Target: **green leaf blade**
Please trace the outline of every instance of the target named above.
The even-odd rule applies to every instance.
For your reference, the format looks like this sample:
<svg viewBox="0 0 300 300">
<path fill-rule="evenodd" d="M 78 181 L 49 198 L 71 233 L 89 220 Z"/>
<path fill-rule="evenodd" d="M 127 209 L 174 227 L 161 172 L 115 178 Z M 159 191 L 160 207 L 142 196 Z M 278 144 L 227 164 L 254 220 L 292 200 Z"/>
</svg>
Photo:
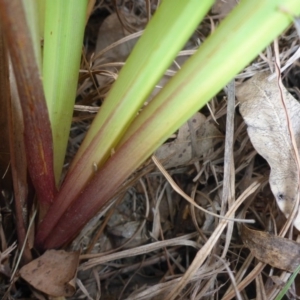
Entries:
<svg viewBox="0 0 300 300">
<path fill-rule="evenodd" d="M 44 39 L 43 74 L 43 79 L 45 94 L 49 111 L 53 137 L 54 149 L 54 166 L 56 182 L 58 185 L 64 161 L 70 129 L 76 93 L 84 31 L 86 18 L 87 0 L 46 0 L 45 32 Z"/>
<path fill-rule="evenodd" d="M 277 296 L 275 300 L 280 300 L 284 297 L 288 290 L 289 289 L 296 278 L 296 277 L 300 271 L 300 264 L 295 270 L 291 276 L 290 277 L 288 281 L 280 292 Z"/>
</svg>

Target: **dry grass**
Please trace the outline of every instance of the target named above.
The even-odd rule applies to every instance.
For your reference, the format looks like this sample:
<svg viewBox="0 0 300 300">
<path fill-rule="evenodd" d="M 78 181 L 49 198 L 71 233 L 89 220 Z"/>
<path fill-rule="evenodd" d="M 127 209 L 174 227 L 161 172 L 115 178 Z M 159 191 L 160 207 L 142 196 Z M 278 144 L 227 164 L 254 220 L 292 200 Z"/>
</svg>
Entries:
<svg viewBox="0 0 300 300">
<path fill-rule="evenodd" d="M 284 226 L 285 219 L 277 207 L 273 196 L 268 185 L 269 166 L 254 150 L 247 134 L 245 125 L 238 111 L 232 83 L 225 94 L 223 90 L 200 111 L 226 136 L 212 150 L 190 164 L 161 172 L 157 167 L 160 162 L 149 160 L 145 165 L 135 172 L 119 190 L 112 205 L 92 220 L 73 243 L 71 249 L 82 249 L 81 261 L 77 281 L 78 289 L 73 299 L 244 299 L 272 299 L 288 279 L 288 273 L 265 265 L 254 258 L 244 246 L 239 233 L 239 221 L 228 221 L 232 219 L 252 219 L 256 221 L 255 228 L 276 233 Z M 95 34 L 103 17 L 116 9 L 109 1 L 97 1 L 96 8 L 88 26 L 86 37 L 87 44 L 85 58 L 82 64 L 80 82 L 65 169 L 76 152 L 88 128 L 111 86 L 118 75 L 118 70 L 124 61 L 106 61 L 103 55 L 113 48 L 109 48 L 96 55 L 92 55 L 95 47 Z M 252 63 L 235 77 L 237 83 L 263 70 L 273 69 L 274 53 L 271 45 Z M 298 37 L 295 29 L 291 28 L 279 38 L 281 66 L 285 66 L 297 49 Z M 284 82 L 299 100 L 299 70 L 295 58 L 284 73 Z M 208 16 L 196 33 L 194 37 L 202 42 L 220 21 L 218 16 Z M 11 216 L 11 203 L 7 203 L 7 211 L 2 210 L 2 222 L 0 228 L 1 245 L 3 250 L 9 242 L 9 235 L 5 238 L 3 232 L 11 227 L 5 222 L 6 212 Z M 144 9 L 143 1 L 137 1 L 138 7 L 132 7 L 131 1 L 123 1 L 128 9 L 138 11 L 141 18 L 147 19 L 152 11 Z M 137 29 L 123 19 L 123 25 L 134 35 Z M 12 289 L 11 296 L 24 287 L 21 282 Z M 100 73 L 105 79 L 105 84 L 99 85 L 97 77 Z M 290 291 L 291 298 L 296 299 L 295 285 Z M 8 288 L 4 280 L 1 286 L 2 293 Z M 15 252 L 12 261 L 12 267 L 19 253 Z M 195 205 L 203 207 L 207 212 L 200 211 Z M 120 43 L 132 38 L 131 34 Z M 169 70 L 169 75 L 173 75 L 175 70 Z M 216 214 L 225 218 L 216 217 Z"/>
</svg>

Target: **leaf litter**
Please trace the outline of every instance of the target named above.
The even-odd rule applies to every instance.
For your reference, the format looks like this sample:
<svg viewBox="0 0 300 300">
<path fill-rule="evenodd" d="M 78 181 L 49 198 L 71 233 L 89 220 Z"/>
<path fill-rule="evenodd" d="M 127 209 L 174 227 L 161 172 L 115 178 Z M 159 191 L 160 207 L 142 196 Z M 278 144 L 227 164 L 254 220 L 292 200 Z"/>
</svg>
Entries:
<svg viewBox="0 0 300 300">
<path fill-rule="evenodd" d="M 70 297 L 75 293 L 75 281 L 80 252 L 68 252 L 61 250 L 48 250 L 43 255 L 27 264 L 20 269 L 20 276 L 36 289 L 48 295 L 55 297 L 63 297 L 61 296 Z"/>
<path fill-rule="evenodd" d="M 202 114 L 198 112 L 193 116 L 190 120 L 191 125 L 187 121 L 178 131 L 177 137 L 174 141 L 163 144 L 155 153 L 156 157 L 161 161 L 164 162 L 164 166 L 167 168 L 172 168 L 187 165 L 192 163 L 198 160 L 203 156 L 207 154 L 215 145 L 224 139 L 223 135 L 220 132 L 212 122 L 206 122 L 206 117 Z M 195 136 L 192 138 L 192 133 L 189 127 L 192 126 L 195 132 Z"/>
<path fill-rule="evenodd" d="M 230 95 L 222 90 L 210 103 L 174 134 L 156 153 L 159 161 L 180 190 L 208 212 L 202 212 L 176 192 L 171 184 L 150 160 L 133 174 L 116 193 L 115 202 L 91 221 L 68 249 L 68 252 L 81 250 L 80 260 L 76 277 L 77 287 L 73 299 L 211 299 L 217 297 L 221 299 L 260 299 L 274 299 L 288 278 L 298 260 L 282 264 L 290 258 L 290 253 L 298 252 L 297 233 L 295 229 L 286 237 L 277 237 L 286 222 L 286 217 L 290 213 L 296 189 L 291 180 L 296 173 L 295 164 L 290 168 L 285 163 L 290 160 L 287 149 L 291 149 L 288 132 L 282 127 L 287 119 L 282 111 L 275 113 L 281 125 L 279 149 L 273 146 L 265 157 L 246 130 L 247 118 L 243 121 L 245 105 L 239 107 L 242 117 L 236 108 L 238 103 L 234 101 L 229 105 Z M 86 34 L 86 64 L 83 59 L 74 116 L 66 162 L 66 168 L 83 138 L 88 127 L 123 65 L 142 29 L 155 9 L 156 1 L 140 0 L 134 2 L 125 0 L 117 8 L 109 1 L 97 1 Z M 170 77 L 174 75 L 188 55 L 192 54 L 227 13 L 225 3 L 233 5 L 235 1 L 217 1 L 222 9 L 207 17 L 190 40 L 185 49 L 166 73 L 154 92 L 157 93 Z M 290 92 L 299 99 L 299 68 L 292 57 L 298 50 L 296 30 L 292 29 L 280 36 L 280 61 L 285 66 L 284 81 Z M 237 89 L 237 100 L 241 103 L 240 89 L 244 88 L 265 72 L 270 76 L 274 69 L 273 47 L 269 46 L 263 53 L 236 77 Z M 102 24 L 102 34 L 108 34 L 110 41 L 105 44 L 97 45 L 97 30 L 92 31 L 107 14 L 111 15 Z M 271 117 L 266 134 L 273 138 L 277 137 L 275 118 Z M 245 219 L 257 221 L 249 230 L 248 225 L 237 225 L 227 219 Z M 261 98 L 262 103 L 254 111 L 255 120 L 260 120 L 266 100 Z M 258 84 L 269 93 L 271 83 L 260 79 Z M 296 288 L 292 285 L 287 295 L 296 295 Z M 223 219 L 212 216 L 209 212 L 227 217 Z M 280 176 L 274 178 L 274 169 L 279 169 Z M 226 125 L 232 121 L 230 132 Z M 278 96 L 278 88 L 274 88 L 274 94 Z M 47 295 L 52 293 L 48 290 L 43 290 Z M 3 226 L 8 227 L 4 217 Z M 29 276 L 28 282 L 36 278 Z M 92 54 L 97 46 L 98 53 Z M 22 268 L 20 274 L 26 277 Z M 272 159 L 277 161 L 273 167 Z M 116 50 L 119 44 L 122 50 Z M 260 140 L 266 136 L 259 135 Z"/>
<path fill-rule="evenodd" d="M 299 186 L 299 172 L 290 134 L 288 120 L 287 120 L 278 85 L 276 80 L 268 81 L 267 78 L 270 73 L 258 73 L 238 89 L 237 96 L 240 103 L 240 111 L 247 125 L 247 130 L 253 145 L 258 153 L 266 159 L 271 168 L 270 176 L 269 180 L 271 189 L 276 199 L 278 205 L 287 218 L 291 212 L 296 202 Z M 290 122 L 293 129 L 298 150 L 300 146 L 300 120 L 298 117 L 300 113 L 300 105 L 296 99 L 284 88 L 283 92 L 285 97 L 286 108 L 289 113 Z M 299 210 L 294 222 L 295 227 L 300 230 L 300 212 Z"/>
</svg>

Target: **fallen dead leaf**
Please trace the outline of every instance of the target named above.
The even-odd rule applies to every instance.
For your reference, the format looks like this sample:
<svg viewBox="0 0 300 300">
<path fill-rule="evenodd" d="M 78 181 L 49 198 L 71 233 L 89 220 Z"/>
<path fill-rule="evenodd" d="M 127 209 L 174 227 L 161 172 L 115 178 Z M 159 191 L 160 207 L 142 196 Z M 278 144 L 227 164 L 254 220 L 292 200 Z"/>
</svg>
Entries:
<svg viewBox="0 0 300 300">
<path fill-rule="evenodd" d="M 21 268 L 20 273 L 21 277 L 38 290 L 48 295 L 55 297 L 68 297 L 73 295 L 75 291 L 75 279 L 80 255 L 79 251 L 75 252 L 66 252 L 62 250 L 59 251 L 55 250 L 48 250 L 43 255 Z"/>
<path fill-rule="evenodd" d="M 120 21 L 117 13 L 113 13 L 105 19 L 101 26 L 99 30 L 95 52 L 97 53 L 103 50 L 117 41 L 131 34 L 124 27 Z M 110 61 L 125 61 L 137 41 L 136 37 L 134 40 L 129 40 L 113 48 L 109 51 L 104 54 L 104 57 Z M 130 25 L 135 26 L 141 30 L 145 27 L 145 20 L 141 21 L 139 18 L 132 14 L 122 11 L 122 15 Z"/>
<path fill-rule="evenodd" d="M 213 7 L 212 8 L 212 13 L 214 14 L 218 14 L 226 16 L 237 4 L 237 0 L 216 0 L 216 1 Z"/>
<path fill-rule="evenodd" d="M 159 160 L 163 162 L 165 168 L 169 168 L 176 167 L 188 164 L 193 162 L 192 159 L 198 159 L 215 145 L 223 136 L 215 126 L 215 125 L 211 123 L 206 121 L 206 117 L 200 113 L 196 113 L 190 120 L 196 134 L 195 149 L 193 149 L 193 142 L 192 144 L 190 129 L 188 123 L 186 123 L 179 129 L 177 137 L 174 141 L 164 144 L 156 151 L 155 155 Z M 196 156 L 198 157 L 193 157 L 193 150 L 196 150 Z"/>
<path fill-rule="evenodd" d="M 117 14 L 113 13 L 105 19 L 101 26 L 99 30 L 95 52 L 97 54 L 101 52 L 106 48 L 112 45 L 116 42 L 130 35 L 130 33 L 124 27 L 120 21 Z M 135 39 L 130 39 L 114 47 L 102 54 L 98 60 L 97 64 L 107 63 L 112 62 L 125 62 L 127 58 L 131 52 L 138 39 L 139 38 L 133 38 Z M 141 30 L 144 28 L 145 22 L 139 19 L 139 18 L 132 14 L 122 11 L 122 15 L 128 24 L 135 26 Z M 97 76 L 98 83 L 103 86 L 112 80 L 105 71 L 102 75 L 102 73 Z M 105 70 L 109 72 L 115 73 L 118 68 L 116 66 L 108 67 L 101 67 L 101 71 Z"/>
<path fill-rule="evenodd" d="M 251 253 L 259 260 L 276 268 L 292 272 L 300 265 L 300 244 L 294 241 L 269 234 L 270 233 L 254 230 L 253 230 L 244 225 L 241 225 L 241 237 L 246 247 L 250 249 Z"/>
<path fill-rule="evenodd" d="M 246 124 L 249 137 L 254 147 L 259 154 L 266 159 L 271 169 L 269 181 L 272 192 L 276 199 L 278 206 L 287 218 L 292 210 L 296 199 L 298 188 L 298 170 L 293 146 L 291 140 L 289 128 L 290 123 L 294 134 L 298 152 L 300 148 L 300 105 L 285 88 L 283 92 L 290 121 L 288 122 L 282 101 L 279 89 L 275 80 L 269 82 L 267 78 L 269 74 L 266 72 L 257 74 L 237 88 L 237 96 L 240 103 L 240 111 Z M 293 223 L 297 229 L 300 230 L 300 210 Z"/>
</svg>

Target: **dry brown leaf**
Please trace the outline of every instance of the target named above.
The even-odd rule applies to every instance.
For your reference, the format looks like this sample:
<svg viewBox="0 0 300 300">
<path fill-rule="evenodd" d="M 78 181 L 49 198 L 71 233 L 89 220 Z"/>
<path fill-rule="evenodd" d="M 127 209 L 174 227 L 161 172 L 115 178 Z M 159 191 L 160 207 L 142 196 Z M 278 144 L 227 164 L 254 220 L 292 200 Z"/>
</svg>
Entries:
<svg viewBox="0 0 300 300">
<path fill-rule="evenodd" d="M 216 1 L 213 7 L 212 8 L 212 13 L 214 14 L 218 14 L 226 16 L 237 4 L 237 0 L 216 0 Z"/>
<path fill-rule="evenodd" d="M 158 159 L 163 162 L 165 168 L 170 168 L 185 165 L 192 162 L 191 160 L 196 158 L 192 156 L 193 152 L 190 131 L 188 123 L 185 123 L 179 130 L 177 137 L 175 141 L 163 144 L 156 152 L 155 155 Z M 212 148 L 222 135 L 215 126 L 215 125 L 209 122 L 206 122 L 206 117 L 200 113 L 196 113 L 190 120 L 196 133 L 197 158 L 200 158 L 205 153 Z"/>
<path fill-rule="evenodd" d="M 117 13 L 113 13 L 105 19 L 100 28 L 97 39 L 96 50 L 95 52 L 97 53 L 121 39 L 131 34 L 127 31 L 121 23 L 118 17 Z M 132 39 L 134 40 L 129 40 L 113 48 L 104 54 L 104 57 L 110 61 L 125 61 L 138 39 Z M 141 22 L 138 17 L 132 14 L 122 11 L 122 15 L 126 20 L 130 24 L 135 26 L 142 30 L 146 22 Z"/>
<path fill-rule="evenodd" d="M 117 13 L 113 13 L 105 19 L 101 26 L 99 30 L 95 52 L 97 54 L 98 54 L 108 47 L 112 45 L 116 42 L 130 35 L 130 32 L 127 31 L 122 24 L 119 19 Z M 131 52 L 138 39 L 134 38 L 135 39 L 129 39 L 110 49 L 102 54 L 97 61 L 97 64 L 115 62 L 125 62 L 127 58 Z M 100 86 L 103 86 L 107 84 L 111 81 L 112 74 L 116 73 L 118 69 L 115 65 L 110 67 L 99 67 L 102 71 L 106 70 L 108 73 L 103 72 L 96 77 Z M 135 15 L 122 11 L 122 15 L 126 20 L 126 22 L 137 27 L 141 30 L 145 27 L 141 25 L 139 21 L 141 21 Z M 111 72 L 111 76 L 108 76 L 109 72 Z"/>
<path fill-rule="evenodd" d="M 249 136 L 254 147 L 260 155 L 266 159 L 271 168 L 269 183 L 278 205 L 287 218 L 292 210 L 296 200 L 298 185 L 298 170 L 290 135 L 287 119 L 278 87 L 276 81 L 269 82 L 267 78 L 269 74 L 265 72 L 259 73 L 244 83 L 241 87 L 237 88 L 237 96 L 240 103 L 240 111 L 248 128 L 247 128 Z M 300 149 L 300 105 L 285 88 L 283 91 L 287 109 L 298 150 Z M 299 231 L 300 228 L 300 212 L 298 211 L 294 224 Z"/>
<path fill-rule="evenodd" d="M 269 234 L 270 233 L 254 230 L 253 230 L 242 224 L 241 231 L 241 237 L 246 247 L 248 247 L 253 255 L 259 260 L 272 266 L 289 272 L 293 272 L 300 264 L 300 244 L 294 241 Z"/>
<path fill-rule="evenodd" d="M 21 277 L 38 290 L 48 295 L 56 297 L 68 297 L 73 295 L 75 291 L 75 279 L 80 255 L 79 251 L 75 252 L 66 252 L 62 250 L 59 251 L 55 250 L 49 250 L 43 254 L 43 255 L 21 268 L 20 273 Z"/>
</svg>

